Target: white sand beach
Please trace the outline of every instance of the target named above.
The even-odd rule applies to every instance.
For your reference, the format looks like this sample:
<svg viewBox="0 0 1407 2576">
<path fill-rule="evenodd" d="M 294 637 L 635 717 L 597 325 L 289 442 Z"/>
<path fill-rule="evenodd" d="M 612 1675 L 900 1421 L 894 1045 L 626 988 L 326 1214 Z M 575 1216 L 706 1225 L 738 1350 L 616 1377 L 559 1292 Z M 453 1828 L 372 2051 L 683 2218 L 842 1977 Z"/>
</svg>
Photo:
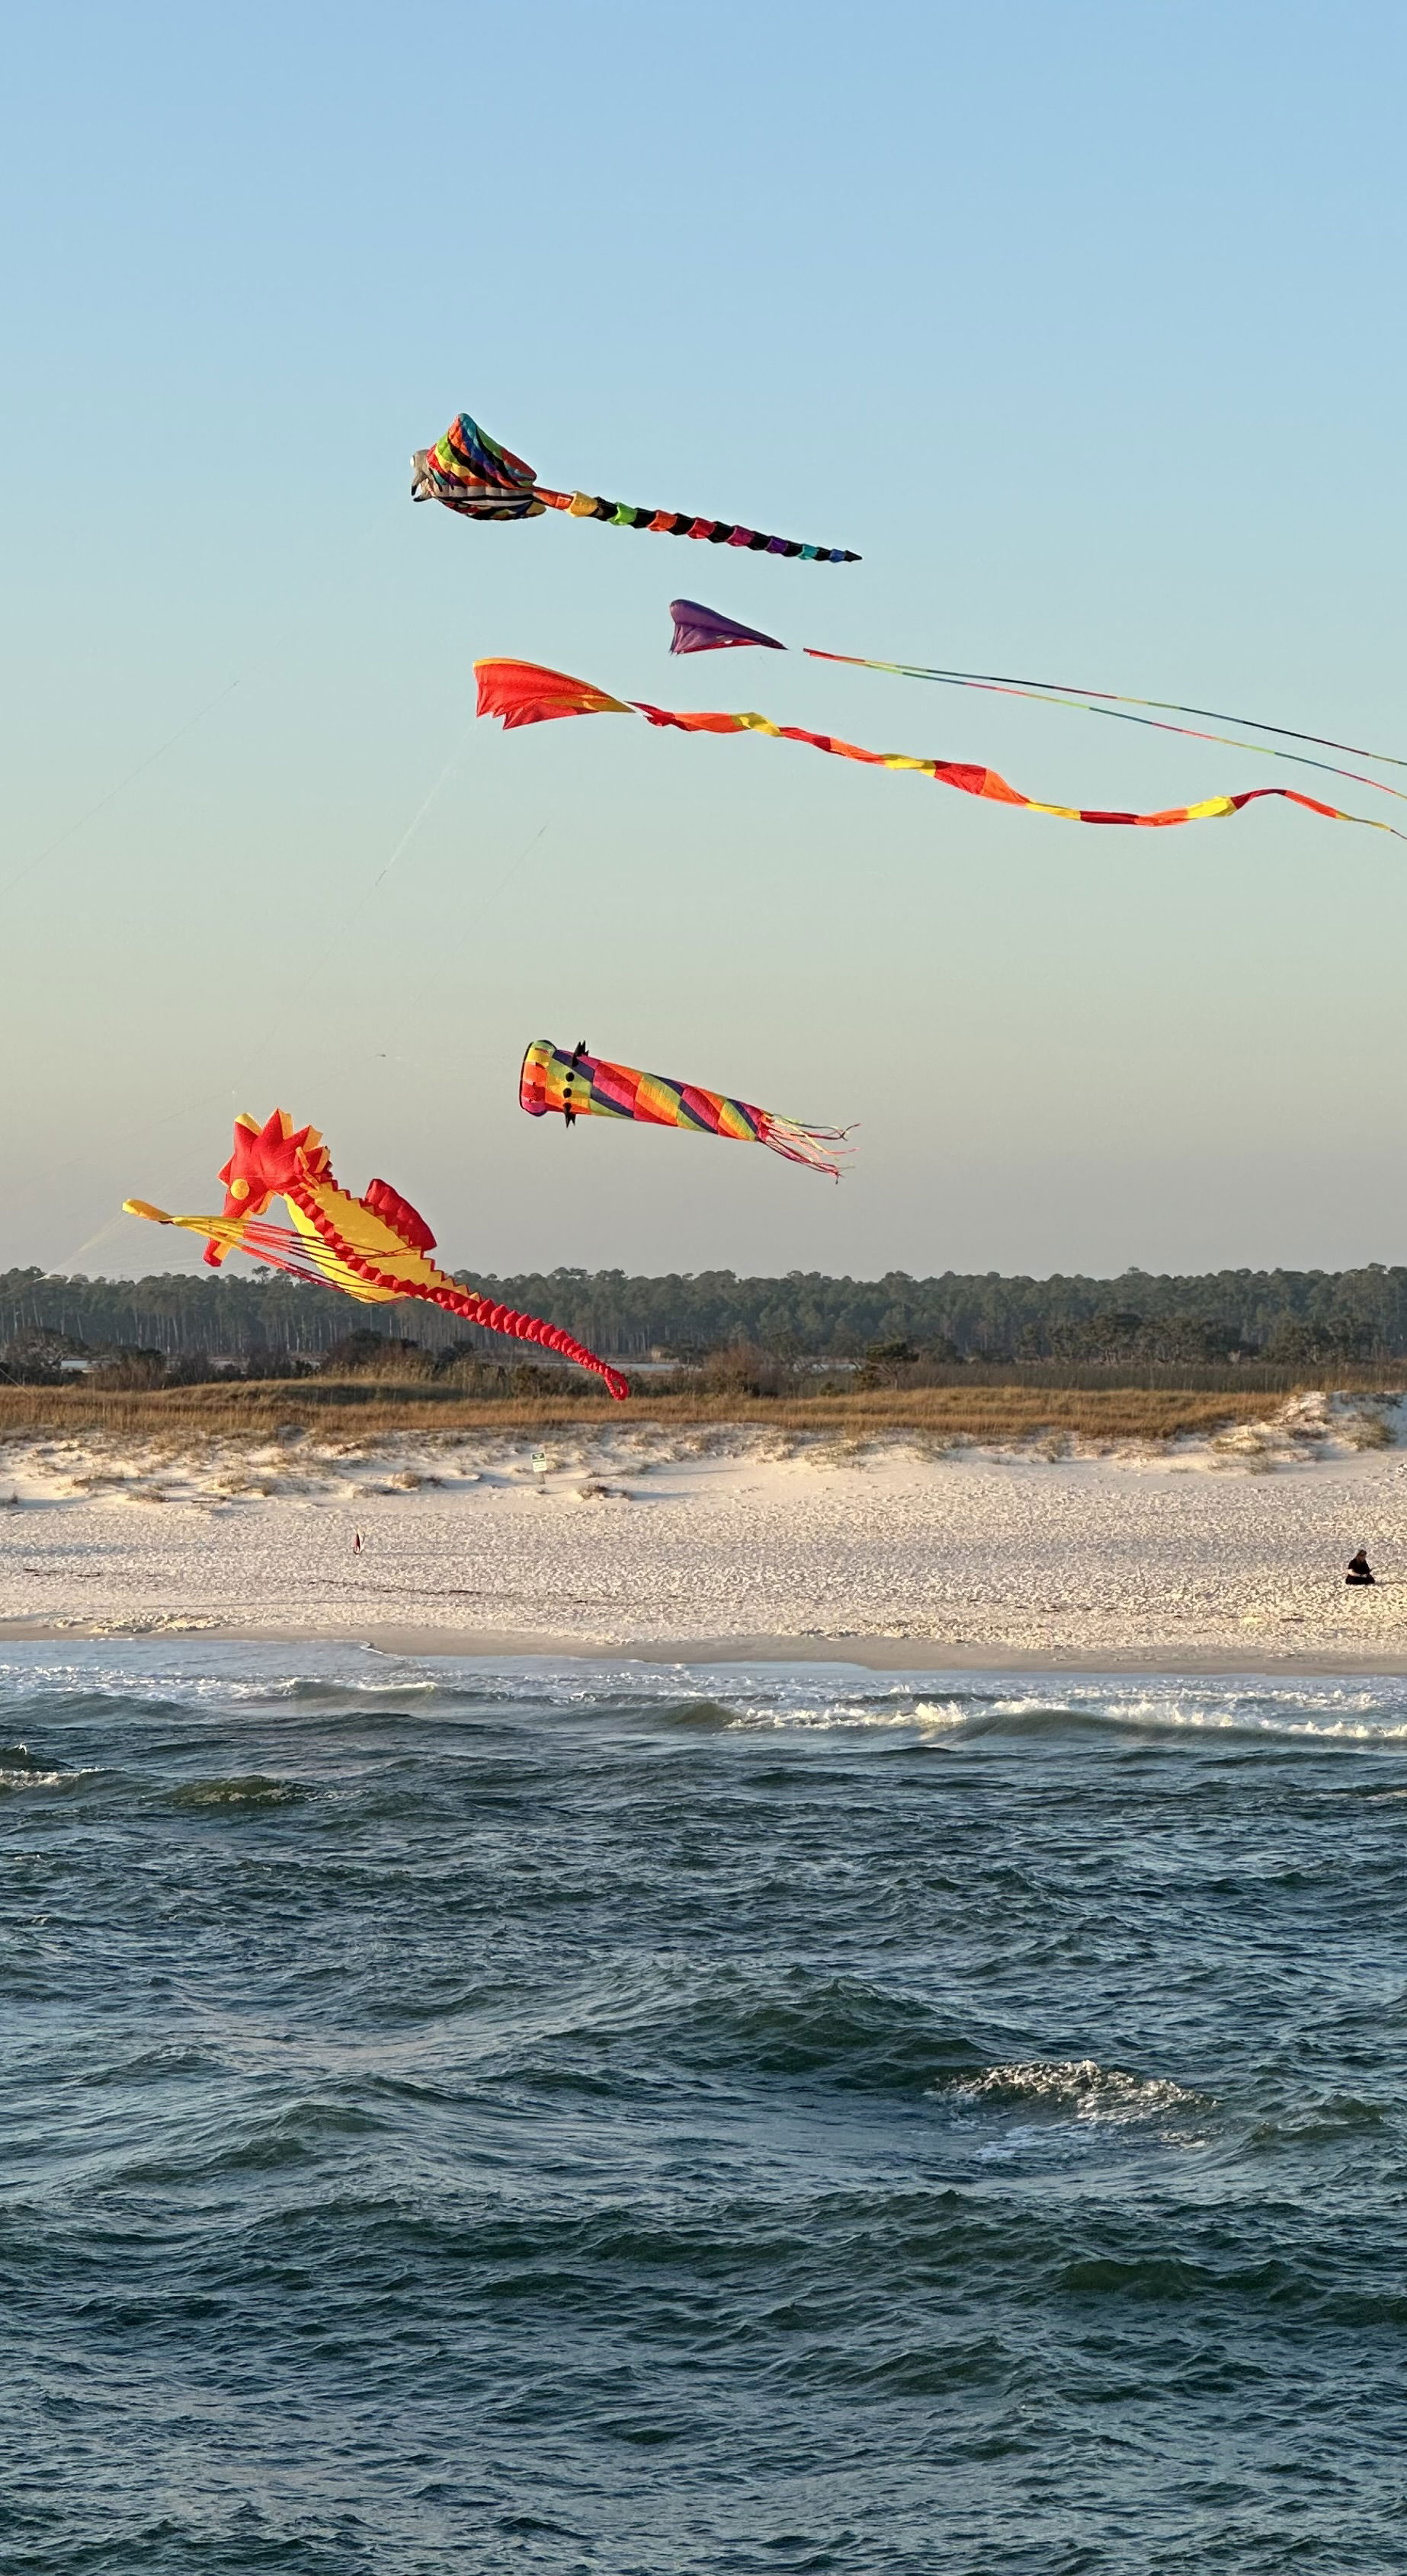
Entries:
<svg viewBox="0 0 1407 2576">
<path fill-rule="evenodd" d="M 1000 1450 L 900 1436 L 847 1446 L 813 1436 L 603 1425 L 541 1449 L 501 1435 L 402 1436 L 358 1446 L 292 1430 L 257 1447 L 218 1443 L 183 1453 L 89 1439 L 7 1445 L 0 1453 L 0 1635 L 182 1631 L 350 1637 L 402 1648 L 817 1655 L 892 1664 L 1070 1662 L 1099 1665 L 1407 1664 L 1407 1424 L 1397 1403 L 1309 1396 L 1220 1437 L 1084 1451 L 1061 1439 Z M 1373 1591 L 1347 1590 L 1343 1564 L 1364 1543 L 1381 1578 Z"/>
</svg>

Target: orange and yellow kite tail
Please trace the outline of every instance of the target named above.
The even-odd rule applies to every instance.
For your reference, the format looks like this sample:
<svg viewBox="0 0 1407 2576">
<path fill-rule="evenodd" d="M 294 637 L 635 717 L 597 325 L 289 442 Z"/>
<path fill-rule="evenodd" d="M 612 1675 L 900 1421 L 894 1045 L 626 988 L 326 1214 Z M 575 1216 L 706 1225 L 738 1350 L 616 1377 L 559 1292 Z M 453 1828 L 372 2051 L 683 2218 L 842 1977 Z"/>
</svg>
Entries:
<svg viewBox="0 0 1407 2576">
<path fill-rule="evenodd" d="M 490 659 L 477 662 L 478 714 L 498 717 L 507 729 L 573 715 L 606 712 L 637 712 L 653 725 L 697 733 L 760 733 L 864 764 L 917 773 L 968 795 L 1087 824 L 1147 828 L 1163 828 L 1228 816 L 1265 797 L 1281 797 L 1323 817 L 1379 830 L 1407 840 L 1407 834 L 1384 821 L 1353 814 L 1289 787 L 1266 787 L 1216 796 L 1182 807 L 1146 812 L 1118 809 L 1078 808 L 1025 795 L 993 770 L 982 765 L 868 750 L 837 737 L 777 723 L 755 712 L 671 711 L 642 701 L 622 701 L 593 686 L 540 666 L 509 660 Z"/>
</svg>

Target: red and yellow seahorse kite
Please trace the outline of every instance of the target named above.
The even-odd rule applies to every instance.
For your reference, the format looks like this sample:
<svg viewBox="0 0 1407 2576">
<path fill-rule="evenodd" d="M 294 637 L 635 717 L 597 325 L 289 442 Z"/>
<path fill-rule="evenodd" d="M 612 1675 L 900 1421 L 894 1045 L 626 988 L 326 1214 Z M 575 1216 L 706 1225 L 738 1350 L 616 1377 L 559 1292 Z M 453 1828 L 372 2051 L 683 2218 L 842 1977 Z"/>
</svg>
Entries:
<svg viewBox="0 0 1407 2576">
<path fill-rule="evenodd" d="M 483 1328 L 536 1344 L 599 1375 L 617 1401 L 629 1396 L 627 1380 L 558 1326 L 512 1310 L 460 1284 L 430 1260 L 436 1240 L 422 1217 L 386 1182 L 376 1178 L 360 1200 L 341 1190 L 332 1172 L 328 1150 L 315 1127 L 295 1128 L 287 1113 L 276 1108 L 262 1128 L 247 1112 L 236 1119 L 233 1153 L 219 1175 L 228 1192 L 221 1215 L 172 1215 L 138 1198 L 123 1202 L 127 1213 L 206 1235 L 205 1262 L 217 1268 L 230 1250 L 242 1250 L 296 1277 L 331 1286 L 364 1303 L 420 1298 Z M 290 1228 L 265 1221 L 265 1212 L 275 1198 L 282 1198 L 293 1222 Z"/>
</svg>

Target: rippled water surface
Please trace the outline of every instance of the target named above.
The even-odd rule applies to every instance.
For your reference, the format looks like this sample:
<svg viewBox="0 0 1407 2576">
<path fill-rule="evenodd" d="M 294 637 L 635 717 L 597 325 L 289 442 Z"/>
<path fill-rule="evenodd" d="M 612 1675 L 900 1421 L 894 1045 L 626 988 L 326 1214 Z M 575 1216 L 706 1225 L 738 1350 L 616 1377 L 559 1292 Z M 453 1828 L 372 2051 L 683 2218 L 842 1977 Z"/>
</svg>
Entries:
<svg viewBox="0 0 1407 2576">
<path fill-rule="evenodd" d="M 58 2576 L 344 2576 L 930 2571 L 1393 2570 L 1407 2564 L 1407 2261 L 1406 1684 L 876 1678 L 848 1672 L 471 1665 L 189 1643 L 10 1647 L 0 1674 L 5 2046 L 0 2063 L 0 2294 L 6 2362 L 0 2565 Z"/>
</svg>

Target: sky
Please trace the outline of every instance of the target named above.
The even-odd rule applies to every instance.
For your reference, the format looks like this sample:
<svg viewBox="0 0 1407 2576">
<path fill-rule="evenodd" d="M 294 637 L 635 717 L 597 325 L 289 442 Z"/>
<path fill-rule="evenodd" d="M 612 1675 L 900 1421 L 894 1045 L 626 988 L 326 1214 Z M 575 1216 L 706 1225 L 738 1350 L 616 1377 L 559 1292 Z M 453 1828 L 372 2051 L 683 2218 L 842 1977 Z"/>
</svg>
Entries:
<svg viewBox="0 0 1407 2576">
<path fill-rule="evenodd" d="M 1407 16 L 1353 0 L 875 0 L 861 13 L 830 0 L 556 0 L 488 17 L 310 0 L 213 8 L 11 1 L 0 125 L 0 217 L 16 245 L 0 356 L 0 545 L 7 570 L 0 703 L 0 1264 L 116 1274 L 193 1266 L 199 1247 L 119 1215 L 124 1195 L 208 1209 L 234 1111 L 281 1105 L 324 1130 L 344 1186 L 383 1174 L 424 1210 L 456 1269 L 1102 1272 L 1407 1261 L 1403 979 L 1407 845 L 1266 801 L 1235 820 L 1151 835 L 1079 828 L 756 738 L 691 738 L 596 718 L 509 734 L 473 719 L 473 658 L 517 654 L 668 705 L 745 707 L 878 747 L 987 763 L 1052 802 L 1149 808 L 1280 782 L 1407 824 L 1407 805 L 1259 757 L 1014 701 L 759 652 L 670 661 L 668 599 L 700 597 L 799 646 L 1048 678 L 1233 710 L 1405 754 L 1401 105 Z M 605 1123 L 527 1122 L 515 1103 L 522 1049 L 542 1035 L 857 1131 L 840 1188 L 761 1152 Z M 409 457 L 467 408 L 545 480 L 859 550 L 845 568 L 750 558 L 562 519 L 481 528 L 408 501 Z"/>
</svg>

